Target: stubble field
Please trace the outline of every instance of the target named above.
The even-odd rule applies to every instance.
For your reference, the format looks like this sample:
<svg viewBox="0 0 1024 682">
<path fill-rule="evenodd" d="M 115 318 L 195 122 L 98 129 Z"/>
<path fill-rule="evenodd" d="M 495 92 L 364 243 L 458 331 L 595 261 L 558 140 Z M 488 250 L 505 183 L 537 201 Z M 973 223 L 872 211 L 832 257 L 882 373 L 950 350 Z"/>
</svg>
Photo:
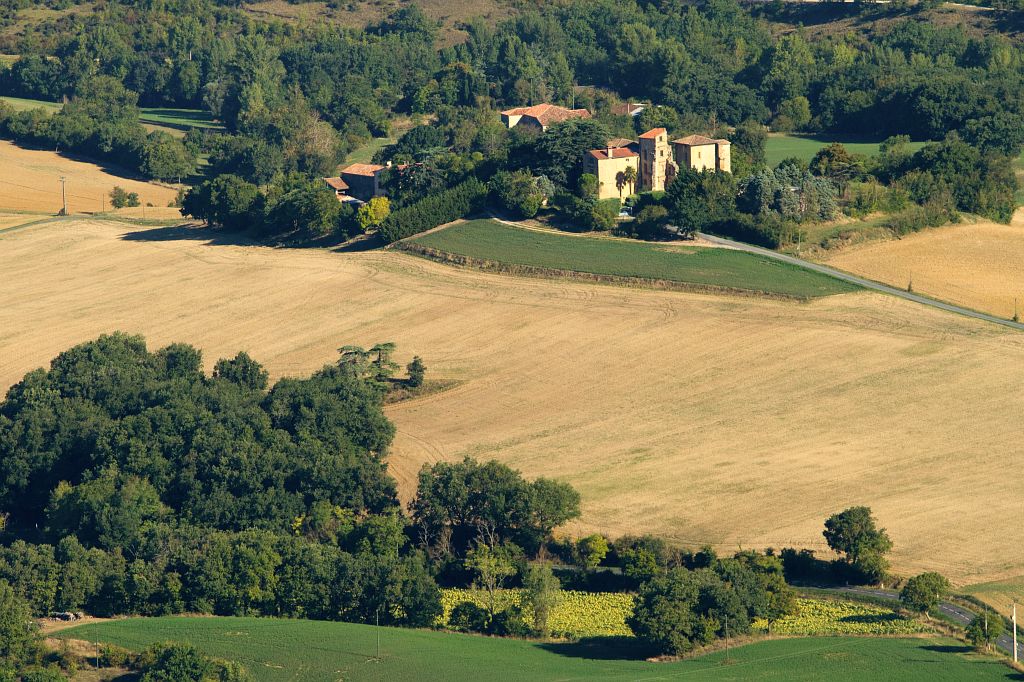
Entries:
<svg viewBox="0 0 1024 682">
<path fill-rule="evenodd" d="M 906 287 L 911 281 L 916 292 L 953 303 L 1008 318 L 1014 315 L 1014 298 L 1024 307 L 1024 213 L 1019 211 L 1010 226 L 988 222 L 970 223 L 922 231 L 900 239 L 868 243 L 839 252 L 827 259 L 829 265 L 898 287 Z"/>
<path fill-rule="evenodd" d="M 170 187 L 121 177 L 94 163 L 75 160 L 50 151 L 21 148 L 8 141 L 0 141 L 0 209 L 33 211 L 55 213 L 61 209 L 61 175 L 67 178 L 66 190 L 69 213 L 96 212 L 110 208 L 109 192 L 116 186 L 138 194 L 142 203 L 151 203 L 156 207 L 165 207 L 176 197 L 177 191 Z"/>
<path fill-rule="evenodd" d="M 153 347 L 173 341 L 191 341 L 203 350 L 207 364 L 244 348 L 265 363 L 274 376 L 305 374 L 334 359 L 339 345 L 397 341 L 399 362 L 421 354 L 431 375 L 460 381 L 455 389 L 388 407 L 399 431 L 389 462 L 407 496 L 422 463 L 464 457 L 497 458 L 533 475 L 555 476 L 573 482 L 582 491 L 584 516 L 568 532 L 659 533 L 686 543 L 712 543 L 720 549 L 792 545 L 822 549 L 821 524 L 826 515 L 852 504 L 870 504 L 893 536 L 898 571 L 941 570 L 961 584 L 1024 574 L 1024 547 L 1005 540 L 1014 535 L 1022 502 L 1017 428 L 1024 413 L 1024 335 L 868 292 L 833 296 L 805 304 L 629 289 L 583 283 L 520 279 L 441 265 L 395 252 L 342 253 L 275 249 L 218 242 L 216 233 L 184 228 L 143 228 L 80 219 L 0 234 L 0 391 L 71 345 L 116 329 L 145 334 Z"/>
</svg>

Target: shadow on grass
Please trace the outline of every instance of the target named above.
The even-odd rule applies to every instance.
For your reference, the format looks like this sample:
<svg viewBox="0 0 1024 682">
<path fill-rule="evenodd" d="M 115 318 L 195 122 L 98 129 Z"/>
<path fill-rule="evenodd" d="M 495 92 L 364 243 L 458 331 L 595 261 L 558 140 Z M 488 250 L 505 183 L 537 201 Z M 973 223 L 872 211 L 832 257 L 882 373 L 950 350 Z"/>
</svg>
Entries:
<svg viewBox="0 0 1024 682">
<path fill-rule="evenodd" d="M 638 642 L 636 638 L 608 636 L 586 638 L 573 642 L 555 642 L 540 644 L 541 648 L 552 653 L 568 657 L 596 660 L 642 660 L 652 655 L 651 650 Z"/>
<path fill-rule="evenodd" d="M 920 648 L 929 651 L 950 654 L 965 654 L 974 651 L 971 647 L 964 645 L 927 645 Z"/>
</svg>

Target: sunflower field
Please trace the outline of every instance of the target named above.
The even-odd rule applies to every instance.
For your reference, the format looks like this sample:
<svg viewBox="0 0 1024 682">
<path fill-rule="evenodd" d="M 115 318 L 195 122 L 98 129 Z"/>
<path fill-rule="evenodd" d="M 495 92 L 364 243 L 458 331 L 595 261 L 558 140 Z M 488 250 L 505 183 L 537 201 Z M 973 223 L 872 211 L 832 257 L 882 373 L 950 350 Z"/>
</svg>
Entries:
<svg viewBox="0 0 1024 682">
<path fill-rule="evenodd" d="M 798 598 L 798 612 L 777 621 L 771 627 L 772 634 L 809 635 L 904 635 L 930 631 L 924 623 L 906 618 L 890 608 L 868 604 L 846 601 Z M 767 631 L 767 621 L 756 619 L 752 625 L 755 631 Z"/>
<path fill-rule="evenodd" d="M 627 617 L 633 613 L 634 595 L 622 593 L 595 593 L 562 590 L 550 618 L 549 625 L 554 636 L 574 639 L 601 636 L 631 636 L 632 632 L 625 622 Z M 482 590 L 460 589 L 441 589 L 444 612 L 438 623 L 442 627 L 447 625 L 452 609 L 461 602 L 469 601 L 483 608 L 488 607 L 488 594 Z M 497 591 L 495 598 L 495 611 L 499 612 L 511 606 L 521 606 L 522 590 L 506 589 Z M 527 610 L 523 615 L 528 625 L 532 625 L 532 616 Z"/>
</svg>

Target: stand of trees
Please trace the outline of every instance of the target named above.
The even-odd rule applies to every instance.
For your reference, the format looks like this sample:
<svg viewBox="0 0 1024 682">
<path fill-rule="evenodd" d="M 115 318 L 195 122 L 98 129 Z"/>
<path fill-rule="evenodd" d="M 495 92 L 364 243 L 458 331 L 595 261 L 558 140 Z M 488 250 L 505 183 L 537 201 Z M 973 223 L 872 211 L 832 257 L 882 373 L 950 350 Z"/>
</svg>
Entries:
<svg viewBox="0 0 1024 682">
<path fill-rule="evenodd" d="M 244 353 L 217 362 L 212 375 L 203 373 L 200 352 L 181 343 L 151 353 L 141 337 L 113 334 L 68 350 L 12 387 L 0 407 L 0 516 L 5 522 L 0 550 L 0 601 L 24 604 L 37 616 L 60 610 L 82 610 L 99 615 L 180 613 L 251 614 L 333 619 L 428 627 L 442 611 L 436 579 L 451 562 L 466 562 L 470 550 L 514 551 L 521 557 L 534 556 L 555 526 L 579 514 L 579 495 L 567 485 L 548 480 L 526 481 L 516 472 L 497 463 L 441 465 L 423 475 L 425 482 L 455 470 L 463 490 L 473 500 L 471 508 L 424 482 L 407 518 L 399 505 L 384 459 L 395 429 L 382 413 L 382 401 L 397 365 L 390 359 L 394 344 L 380 344 L 369 350 L 344 346 L 339 361 L 304 379 L 282 379 L 269 386 L 266 370 Z M 451 555 L 436 541 L 439 534 L 462 539 L 472 526 L 478 534 L 474 546 L 453 546 Z"/>
<path fill-rule="evenodd" d="M 125 88 L 119 80 L 109 76 L 95 76 L 78 83 L 69 100 L 60 111 L 52 115 L 42 109 L 15 112 L 6 102 L 0 101 L 0 135 L 22 143 L 82 154 L 119 164 L 150 178 L 169 181 L 179 181 L 193 174 L 196 164 L 195 151 L 190 149 L 181 141 L 161 132 L 148 133 L 138 120 L 137 94 Z"/>
</svg>

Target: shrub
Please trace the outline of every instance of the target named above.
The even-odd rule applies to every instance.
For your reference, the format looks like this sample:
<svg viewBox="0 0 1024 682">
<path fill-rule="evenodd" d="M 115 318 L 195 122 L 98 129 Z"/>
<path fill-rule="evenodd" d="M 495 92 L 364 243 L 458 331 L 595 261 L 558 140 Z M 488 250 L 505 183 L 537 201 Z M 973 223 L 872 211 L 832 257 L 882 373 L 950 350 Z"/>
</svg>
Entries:
<svg viewBox="0 0 1024 682">
<path fill-rule="evenodd" d="M 470 601 L 463 601 L 453 608 L 448 619 L 448 626 L 453 629 L 468 632 L 483 632 L 487 629 L 488 623 L 488 613 L 486 609 Z"/>
<path fill-rule="evenodd" d="M 212 663 L 195 647 L 189 644 L 180 644 L 169 643 L 153 645 L 140 659 L 143 674 L 141 682 L 203 682 L 212 669 Z"/>
<path fill-rule="evenodd" d="M 136 207 L 140 205 L 139 197 L 137 193 L 133 192 L 128 192 L 120 187 L 115 187 L 110 193 L 111 204 L 113 208 L 118 209 L 126 207 Z"/>
<path fill-rule="evenodd" d="M 34 667 L 22 671 L 20 676 L 21 682 L 66 682 L 66 678 L 57 667 Z"/>
<path fill-rule="evenodd" d="M 703 228 L 708 233 L 772 249 L 776 248 L 781 244 L 780 237 L 782 233 L 781 221 L 770 219 L 766 217 L 756 218 L 746 214 L 739 213 L 727 220 L 715 222 Z"/>
<path fill-rule="evenodd" d="M 522 609 L 517 606 L 510 606 L 510 607 L 496 614 L 489 627 L 491 634 L 501 636 L 518 637 L 522 638 L 527 637 L 532 634 L 532 630 L 524 618 Z"/>
<path fill-rule="evenodd" d="M 430 195 L 411 205 L 391 213 L 381 226 L 378 232 L 386 243 L 391 243 L 458 219 L 482 208 L 487 195 L 487 185 L 474 177 L 447 190 Z"/>
<path fill-rule="evenodd" d="M 103 667 L 124 667 L 128 665 L 132 658 L 131 652 L 126 649 L 110 644 L 104 644 L 100 650 L 100 662 Z"/>
<path fill-rule="evenodd" d="M 425 375 L 426 367 L 419 356 L 414 356 L 413 360 L 407 365 L 408 379 L 407 383 L 411 387 L 418 387 L 423 384 Z"/>
</svg>

